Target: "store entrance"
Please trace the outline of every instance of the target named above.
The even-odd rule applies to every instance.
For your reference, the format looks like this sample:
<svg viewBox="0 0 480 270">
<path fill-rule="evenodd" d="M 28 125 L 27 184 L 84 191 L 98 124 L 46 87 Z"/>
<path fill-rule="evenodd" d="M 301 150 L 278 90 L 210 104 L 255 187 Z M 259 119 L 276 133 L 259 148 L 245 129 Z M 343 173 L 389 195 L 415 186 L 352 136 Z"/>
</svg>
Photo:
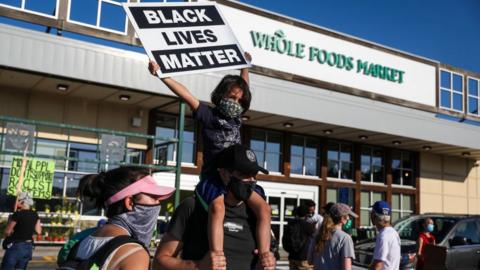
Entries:
<svg viewBox="0 0 480 270">
<path fill-rule="evenodd" d="M 284 229 L 287 225 L 288 221 L 294 218 L 293 210 L 305 201 L 312 198 L 299 193 L 288 192 L 282 192 L 278 194 L 269 194 L 267 200 L 271 208 L 272 214 L 272 218 L 271 227 L 273 231 L 275 236 L 279 241 L 281 247 L 282 245 L 281 240 L 283 236 Z"/>
</svg>

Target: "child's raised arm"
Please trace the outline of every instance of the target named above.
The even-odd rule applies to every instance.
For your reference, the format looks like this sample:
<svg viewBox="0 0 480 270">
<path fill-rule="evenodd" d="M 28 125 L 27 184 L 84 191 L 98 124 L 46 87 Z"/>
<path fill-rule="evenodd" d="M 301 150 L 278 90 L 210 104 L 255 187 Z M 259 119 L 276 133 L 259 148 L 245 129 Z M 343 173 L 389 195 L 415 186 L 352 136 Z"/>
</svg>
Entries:
<svg viewBox="0 0 480 270">
<path fill-rule="evenodd" d="M 199 106 L 200 103 L 198 99 L 189 92 L 189 91 L 184 85 L 169 77 L 165 77 L 167 78 L 161 78 L 162 82 L 176 95 L 179 97 L 189 105 L 193 111 L 196 111 Z M 158 64 L 154 61 L 150 61 L 149 64 L 148 68 L 151 74 L 155 76 L 157 76 L 157 72 L 160 68 Z M 248 73 L 247 76 L 248 78 Z"/>
<path fill-rule="evenodd" d="M 248 68 L 242 68 L 241 71 L 240 75 L 249 85 L 249 72 Z M 246 53 L 244 54 L 247 61 L 250 63 L 252 59 L 252 57 L 248 52 L 244 52 Z"/>
</svg>

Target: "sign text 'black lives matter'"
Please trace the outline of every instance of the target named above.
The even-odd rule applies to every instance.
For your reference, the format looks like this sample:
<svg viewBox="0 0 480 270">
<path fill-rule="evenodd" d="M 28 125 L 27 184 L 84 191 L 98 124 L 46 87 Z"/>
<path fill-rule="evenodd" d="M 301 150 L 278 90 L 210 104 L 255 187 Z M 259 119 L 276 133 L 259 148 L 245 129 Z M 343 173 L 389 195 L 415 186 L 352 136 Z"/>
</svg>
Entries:
<svg viewBox="0 0 480 270">
<path fill-rule="evenodd" d="M 230 28 L 214 3 L 163 3 L 134 3 L 123 5 L 131 21 L 149 56 L 160 65 L 160 77 L 191 73 L 208 72 L 214 70 L 241 68 L 249 66 L 245 59 L 243 51 Z"/>
</svg>

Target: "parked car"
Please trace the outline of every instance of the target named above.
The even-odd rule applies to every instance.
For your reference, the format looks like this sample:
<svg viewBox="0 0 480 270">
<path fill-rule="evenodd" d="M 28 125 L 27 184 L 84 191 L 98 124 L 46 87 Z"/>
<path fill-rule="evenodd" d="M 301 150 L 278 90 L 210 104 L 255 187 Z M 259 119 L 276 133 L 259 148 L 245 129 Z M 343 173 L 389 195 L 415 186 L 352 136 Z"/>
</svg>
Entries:
<svg viewBox="0 0 480 270">
<path fill-rule="evenodd" d="M 480 269 L 480 216 L 457 215 L 435 214 L 425 214 L 423 215 L 414 215 L 403 218 L 399 220 L 393 225 L 400 235 L 401 241 L 401 254 L 402 256 L 400 269 L 415 269 L 417 246 L 416 242 L 418 237 L 423 220 L 428 217 L 433 218 L 435 229 L 433 233 L 437 241 L 437 245 L 446 248 L 446 256 L 445 265 L 446 269 L 464 270 L 475 269 Z M 356 258 L 353 262 L 354 265 L 367 267 L 371 264 L 375 245 L 375 238 L 357 243 L 355 247 L 355 252 Z"/>
</svg>

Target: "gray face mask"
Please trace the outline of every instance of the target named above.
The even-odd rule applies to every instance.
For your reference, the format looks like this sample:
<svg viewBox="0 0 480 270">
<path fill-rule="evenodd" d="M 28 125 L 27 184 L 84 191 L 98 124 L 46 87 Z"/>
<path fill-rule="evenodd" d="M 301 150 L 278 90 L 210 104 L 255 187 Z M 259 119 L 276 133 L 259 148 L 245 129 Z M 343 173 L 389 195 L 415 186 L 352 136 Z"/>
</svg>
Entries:
<svg viewBox="0 0 480 270">
<path fill-rule="evenodd" d="M 239 117 L 242 113 L 243 112 L 243 108 L 239 103 L 232 99 L 228 98 L 222 98 L 218 107 L 219 111 L 225 116 L 229 118 L 235 118 Z"/>
<path fill-rule="evenodd" d="M 149 247 L 153 232 L 156 226 L 161 206 L 159 205 L 154 205 L 134 204 L 133 209 L 134 210 L 115 216 L 109 220 L 109 223 L 114 224 L 120 226 L 125 229 L 129 232 L 131 236 L 143 243 L 147 247 Z"/>
</svg>

